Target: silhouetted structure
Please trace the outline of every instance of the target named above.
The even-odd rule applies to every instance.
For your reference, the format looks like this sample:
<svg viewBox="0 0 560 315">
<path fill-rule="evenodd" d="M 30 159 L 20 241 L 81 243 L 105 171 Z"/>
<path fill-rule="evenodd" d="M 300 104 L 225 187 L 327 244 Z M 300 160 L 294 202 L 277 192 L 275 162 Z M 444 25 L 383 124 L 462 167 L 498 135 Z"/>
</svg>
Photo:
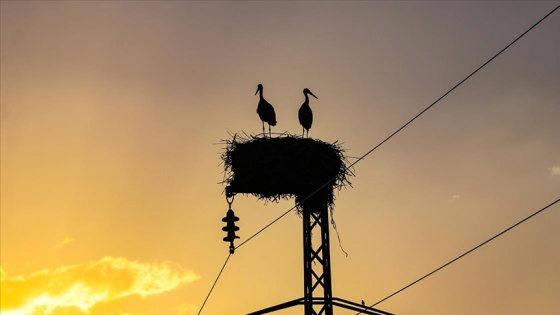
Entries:
<svg viewBox="0 0 560 315">
<path fill-rule="evenodd" d="M 299 121 L 303 128 L 302 138 L 304 136 L 306 131 L 307 131 L 307 137 L 308 135 L 309 129 L 311 128 L 313 120 L 313 114 L 312 110 L 309 105 L 309 99 L 308 94 L 309 94 L 315 98 L 318 99 L 309 89 L 305 88 L 303 91 L 304 97 L 305 95 L 305 100 L 303 104 L 301 106 L 298 112 L 298 117 Z"/>
<path fill-rule="evenodd" d="M 250 315 L 264 314 L 298 305 L 304 305 L 305 315 L 333 315 L 333 305 L 356 311 L 360 311 L 364 314 L 391 315 L 391 314 L 332 296 L 329 230 L 329 212 L 333 211 L 334 201 L 333 190 L 351 183 L 346 178 L 352 174 L 346 166 L 342 148 L 336 143 L 328 143 L 313 139 L 296 137 L 289 135 L 277 138 L 251 137 L 251 139 L 239 139 L 236 134 L 231 141 L 226 141 L 227 147 L 222 156 L 226 173 L 226 196 L 238 193 L 254 195 L 261 199 L 276 200 L 283 198 L 295 197 L 297 208 L 303 219 L 304 297 L 248 314 Z M 312 239 L 313 232 L 321 238 L 320 244 L 313 244 Z"/>
<path fill-rule="evenodd" d="M 352 174 L 345 168 L 343 150 L 336 142 L 332 144 L 313 139 L 289 136 L 273 138 L 254 137 L 250 139 L 245 139 L 236 134 L 232 140 L 228 141 L 226 150 L 222 156 L 228 177 L 225 181 L 228 185 L 227 192 L 252 194 L 261 199 L 277 200 L 281 198 L 288 198 L 295 197 L 299 211 L 303 209 L 300 201 L 325 184 L 323 188 L 307 201 L 308 204 L 315 202 L 314 209 L 320 209 L 325 206 L 332 207 L 334 200 L 333 190 L 348 183 L 347 176 Z"/>
<path fill-rule="evenodd" d="M 257 109 L 257 112 L 262 122 L 263 132 L 263 136 L 265 133 L 264 122 L 267 122 L 269 126 L 269 137 L 271 134 L 271 126 L 275 126 L 277 122 L 276 120 L 276 116 L 274 108 L 271 104 L 264 99 L 263 94 L 263 85 L 258 83 L 256 94 L 255 92 L 255 96 L 258 92 L 260 98 Z"/>
<path fill-rule="evenodd" d="M 232 255 L 235 250 L 234 241 L 240 237 L 234 233 L 240 229 L 235 224 L 239 219 L 231 208 L 231 202 L 228 202 L 230 207 L 226 213 L 226 216 L 221 220 L 227 224 L 221 229 L 227 233 L 226 237 L 223 238 L 223 241 L 231 243 L 230 244 L 229 248 Z"/>
</svg>

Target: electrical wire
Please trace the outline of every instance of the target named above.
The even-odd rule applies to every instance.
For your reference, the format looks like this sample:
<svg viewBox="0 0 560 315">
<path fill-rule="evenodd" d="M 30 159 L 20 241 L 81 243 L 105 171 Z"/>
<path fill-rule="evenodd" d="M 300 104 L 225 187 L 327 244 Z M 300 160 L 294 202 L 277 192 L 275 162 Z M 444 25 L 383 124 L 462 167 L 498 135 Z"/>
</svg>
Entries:
<svg viewBox="0 0 560 315">
<path fill-rule="evenodd" d="M 358 163 L 406 127 L 430 109 L 445 97 L 457 88 L 500 55 L 506 50 L 552 14 L 560 7 L 559 5 L 511 42 L 505 47 L 471 73 L 428 106 L 378 144 L 364 154 L 355 161 L 345 168 L 347 170 L 353 168 Z M 242 246 L 282 218 L 290 212 L 294 210 L 296 206 L 294 206 L 258 231 L 246 240 L 238 245 L 236 249 Z M 337 178 L 333 177 L 318 188 L 301 201 L 302 203 L 314 195 L 328 184 Z"/>
<path fill-rule="evenodd" d="M 282 218 L 290 212 L 296 208 L 295 204 L 294 206 L 280 216 L 275 219 L 271 222 L 265 226 L 241 243 L 234 248 L 237 249 L 249 241 L 262 232 L 276 222 Z M 315 192 L 304 199 L 304 201 L 308 198 L 312 196 Z"/>
<path fill-rule="evenodd" d="M 352 168 L 375 150 L 386 142 L 430 109 L 449 94 L 497 57 L 524 36 L 558 9 L 559 5 L 501 50 L 466 77 L 441 96 L 419 113 L 382 141 L 364 154 L 355 161 L 345 168 L 347 170 Z M 370 308 L 384 301 L 397 294 L 447 266 L 494 239 L 506 232 L 556 203 L 560 200 L 560 198 L 552 203 L 533 214 L 470 250 L 444 265 L 399 290 L 374 304 Z M 295 204 L 294 206 L 274 220 L 255 233 L 246 240 L 234 248 L 237 249 L 252 239 L 295 209 Z M 226 259 L 220 271 L 204 301 L 198 313 L 200 315 L 206 303 L 231 256 L 231 252 Z M 301 201 L 304 202 L 331 182 L 337 178 L 333 177 Z"/>
<path fill-rule="evenodd" d="M 205 305 L 215 286 L 218 281 L 232 254 L 230 252 L 223 265 L 214 282 L 205 299 L 198 313 L 198 315 L 200 315 Z"/>
<path fill-rule="evenodd" d="M 525 218 L 483 242 L 467 251 L 441 266 L 409 284 L 395 292 L 382 299 L 368 307 L 370 309 L 377 305 L 401 292 L 419 282 L 432 275 L 453 263 L 467 255 L 486 244 L 521 224 L 540 213 L 552 206 L 560 201 L 560 198 L 537 211 Z M 357 315 L 362 314 L 362 311 L 355 314 Z"/>
</svg>

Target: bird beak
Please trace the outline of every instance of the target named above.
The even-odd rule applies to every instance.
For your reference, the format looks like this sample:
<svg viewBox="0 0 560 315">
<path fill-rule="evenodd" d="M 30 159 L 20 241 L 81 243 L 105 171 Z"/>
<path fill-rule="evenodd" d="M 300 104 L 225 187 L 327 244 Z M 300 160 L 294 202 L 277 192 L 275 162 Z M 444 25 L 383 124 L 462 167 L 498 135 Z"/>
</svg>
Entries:
<svg viewBox="0 0 560 315">
<path fill-rule="evenodd" d="M 318 99 L 318 97 L 317 97 L 310 91 L 309 90 L 309 94 L 315 98 Z"/>
<path fill-rule="evenodd" d="M 259 88 L 257 88 L 255 95 L 259 92 Z"/>
</svg>

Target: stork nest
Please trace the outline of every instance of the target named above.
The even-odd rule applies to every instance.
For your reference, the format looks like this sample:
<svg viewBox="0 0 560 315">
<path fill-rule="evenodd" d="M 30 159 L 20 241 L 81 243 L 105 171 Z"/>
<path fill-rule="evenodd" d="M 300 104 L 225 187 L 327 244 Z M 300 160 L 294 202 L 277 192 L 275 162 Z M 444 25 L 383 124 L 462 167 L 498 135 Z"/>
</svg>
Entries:
<svg viewBox="0 0 560 315">
<path fill-rule="evenodd" d="M 328 143 L 314 139 L 285 134 L 273 138 L 260 136 L 234 134 L 231 140 L 224 141 L 226 145 L 225 151 L 222 155 L 225 171 L 226 195 L 240 193 L 253 195 L 261 199 L 273 201 L 295 197 L 296 205 L 299 212 L 306 211 L 318 212 L 328 209 L 333 210 L 335 188 L 339 190 L 347 185 L 351 185 L 347 177 L 354 175 L 346 165 L 347 160 L 344 155 L 344 151 L 338 142 Z"/>
</svg>

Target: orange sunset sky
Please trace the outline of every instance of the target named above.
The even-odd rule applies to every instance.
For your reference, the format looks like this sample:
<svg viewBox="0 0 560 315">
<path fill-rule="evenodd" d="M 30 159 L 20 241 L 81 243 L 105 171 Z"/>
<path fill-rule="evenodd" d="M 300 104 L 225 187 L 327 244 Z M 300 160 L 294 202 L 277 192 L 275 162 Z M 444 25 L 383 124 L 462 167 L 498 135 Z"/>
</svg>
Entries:
<svg viewBox="0 0 560 315">
<path fill-rule="evenodd" d="M 228 253 L 221 221 L 228 207 L 223 193 L 222 141 L 234 133 L 258 134 L 262 127 L 256 112 L 256 84 L 263 83 L 265 98 L 275 106 L 278 123 L 273 132 L 301 133 L 296 112 L 303 101 L 302 88 L 309 88 L 319 99 L 310 100 L 316 118 L 309 136 L 329 142 L 340 141 L 352 163 L 559 5 L 559 1 L 431 1 L 233 2 L 131 1 L 1 1 L 1 111 L 0 314 L 5 315 L 188 315 L 197 314 Z M 352 186 L 337 192 L 334 216 L 345 255 L 331 229 L 333 296 L 373 304 L 560 197 L 560 9 L 403 131 L 355 166 Z M 400 315 L 554 314 L 560 306 L 560 203 L 435 274 L 375 307 Z M 244 314 L 303 296 L 302 230 L 300 217 L 292 212 L 238 249 L 231 258 L 201 314 L 224 315 Z M 243 241 L 293 206 L 293 200 L 266 203 L 251 196 L 238 195 L 233 205 Z M 303 314 L 302 308 L 292 308 L 278 314 Z M 336 315 L 355 314 L 337 308 Z"/>
</svg>

